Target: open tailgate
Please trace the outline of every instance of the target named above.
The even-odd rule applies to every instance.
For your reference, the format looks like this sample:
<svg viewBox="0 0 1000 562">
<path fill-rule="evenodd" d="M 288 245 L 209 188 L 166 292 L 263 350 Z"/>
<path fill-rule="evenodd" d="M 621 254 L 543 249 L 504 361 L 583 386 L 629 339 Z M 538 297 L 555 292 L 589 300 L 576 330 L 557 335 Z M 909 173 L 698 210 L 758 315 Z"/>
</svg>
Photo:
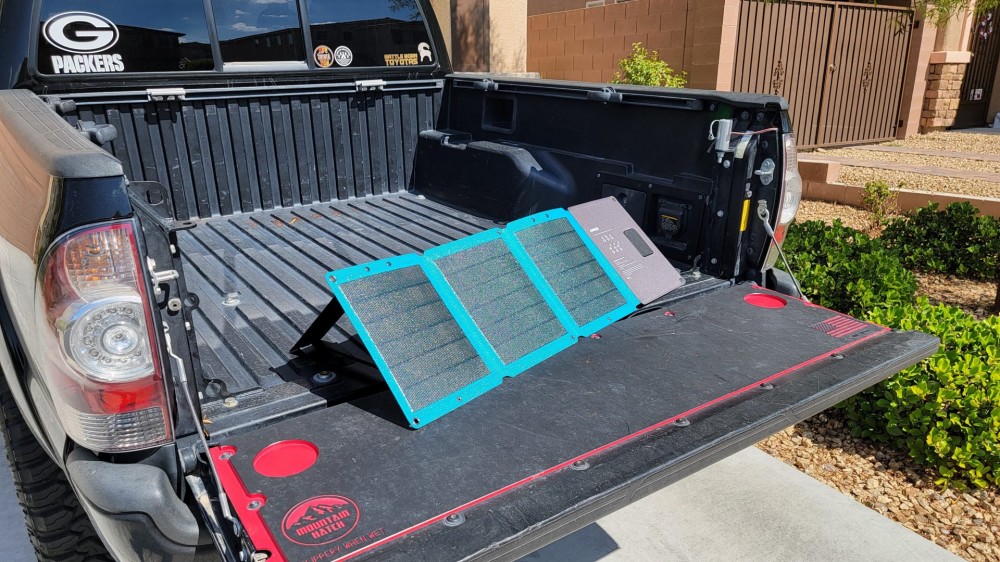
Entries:
<svg viewBox="0 0 1000 562">
<path fill-rule="evenodd" d="M 409 429 L 387 391 L 224 439 L 211 450 L 220 478 L 251 543 L 274 561 L 516 559 L 767 436 L 835 404 L 935 352 L 939 340 L 921 333 L 892 331 L 750 285 L 728 286 L 623 320 L 504 384 L 499 388 L 419 430 Z M 312 444 L 318 453 L 315 463 L 294 475 L 277 477 L 260 474 L 296 470 L 301 443 L 259 455 L 269 445 L 296 440 Z"/>
</svg>

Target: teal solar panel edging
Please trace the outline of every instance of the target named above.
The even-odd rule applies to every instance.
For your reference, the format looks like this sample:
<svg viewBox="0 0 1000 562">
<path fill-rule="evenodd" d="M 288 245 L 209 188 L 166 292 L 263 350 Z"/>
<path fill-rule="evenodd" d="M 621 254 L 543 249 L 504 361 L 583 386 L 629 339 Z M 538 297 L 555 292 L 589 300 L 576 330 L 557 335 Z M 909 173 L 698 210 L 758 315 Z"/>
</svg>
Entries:
<svg viewBox="0 0 1000 562">
<path fill-rule="evenodd" d="M 530 216 L 507 225 L 506 229 L 485 231 L 426 251 L 423 256 L 410 254 L 329 272 L 327 282 L 379 368 L 411 427 L 419 428 L 500 385 L 504 377 L 514 377 L 634 311 L 640 302 L 568 211 L 559 209 Z"/>
</svg>

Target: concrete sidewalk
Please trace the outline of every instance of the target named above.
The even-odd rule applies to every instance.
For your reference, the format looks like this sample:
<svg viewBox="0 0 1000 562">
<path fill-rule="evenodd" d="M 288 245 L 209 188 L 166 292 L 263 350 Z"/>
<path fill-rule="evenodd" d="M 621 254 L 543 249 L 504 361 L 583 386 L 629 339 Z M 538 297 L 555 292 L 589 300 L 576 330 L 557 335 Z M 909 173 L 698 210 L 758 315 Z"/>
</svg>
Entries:
<svg viewBox="0 0 1000 562">
<path fill-rule="evenodd" d="M 886 561 L 957 562 L 961 558 L 763 452 L 752 447 L 687 478 L 529 556 L 521 562 L 605 562 L 754 561 L 867 562 Z"/>
<path fill-rule="evenodd" d="M 524 558 L 522 562 L 648 562 L 712 561 L 771 562 L 808 560 L 812 562 L 887 561 L 955 562 L 961 559 L 899 525 L 753 447 L 735 455 Z M 0 546 L 3 550 L 3 560 L 17 562 L 34 560 L 5 461 L 0 463 Z"/>
</svg>

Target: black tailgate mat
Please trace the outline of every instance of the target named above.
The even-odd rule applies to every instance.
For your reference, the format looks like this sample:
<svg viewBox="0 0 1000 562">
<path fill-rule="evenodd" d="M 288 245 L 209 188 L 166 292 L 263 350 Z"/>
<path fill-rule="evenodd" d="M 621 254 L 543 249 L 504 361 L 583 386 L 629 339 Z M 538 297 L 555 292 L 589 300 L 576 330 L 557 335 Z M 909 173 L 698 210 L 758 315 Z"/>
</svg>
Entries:
<svg viewBox="0 0 1000 562">
<path fill-rule="evenodd" d="M 256 547 L 273 553 L 271 560 L 314 561 L 354 557 L 434 524 L 454 523 L 463 511 L 487 502 L 501 502 L 503 493 L 525 486 L 544 486 L 545 479 L 557 472 L 585 468 L 589 458 L 658 431 L 669 431 L 700 411 L 740 401 L 788 375 L 807 376 L 809 371 L 839 360 L 847 350 L 887 333 L 886 329 L 748 285 L 725 289 L 620 321 L 594 337 L 512 379 L 490 393 L 420 430 L 407 429 L 387 392 L 343 404 L 227 439 L 212 451 L 226 490 Z M 288 477 L 266 477 L 255 470 L 255 458 L 266 446 L 299 439 L 276 464 L 273 448 L 256 467 L 266 472 L 296 471 L 297 451 L 315 446 L 319 458 L 309 468 Z M 525 514 L 524 528 L 535 523 Z M 760 410 L 760 419 L 774 413 Z"/>
</svg>

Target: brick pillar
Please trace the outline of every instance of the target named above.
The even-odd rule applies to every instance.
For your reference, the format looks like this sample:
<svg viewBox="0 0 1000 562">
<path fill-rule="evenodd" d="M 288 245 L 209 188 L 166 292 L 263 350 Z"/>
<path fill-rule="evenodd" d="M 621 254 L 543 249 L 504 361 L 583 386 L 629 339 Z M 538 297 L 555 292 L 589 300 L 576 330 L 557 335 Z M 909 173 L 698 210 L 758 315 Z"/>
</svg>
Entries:
<svg viewBox="0 0 1000 562">
<path fill-rule="evenodd" d="M 956 117 L 960 99 L 960 93 L 967 63 L 938 63 L 929 65 L 928 84 L 921 116 L 921 133 L 944 130 L 953 125 Z"/>
</svg>

